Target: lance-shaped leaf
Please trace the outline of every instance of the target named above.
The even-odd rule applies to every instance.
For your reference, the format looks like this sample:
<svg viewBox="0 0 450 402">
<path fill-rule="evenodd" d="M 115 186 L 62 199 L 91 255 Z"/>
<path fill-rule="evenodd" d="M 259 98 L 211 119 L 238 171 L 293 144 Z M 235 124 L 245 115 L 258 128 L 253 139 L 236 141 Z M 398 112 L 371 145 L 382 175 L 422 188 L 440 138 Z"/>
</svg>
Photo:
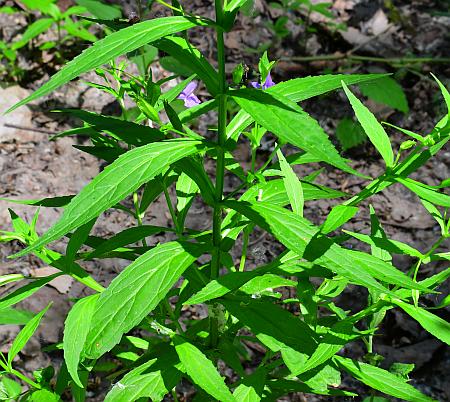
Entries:
<svg viewBox="0 0 450 402">
<path fill-rule="evenodd" d="M 99 294 L 94 294 L 80 300 L 73 306 L 68 315 L 65 322 L 63 342 L 64 358 L 68 371 L 74 381 L 79 387 L 84 388 L 84 387 L 78 375 L 78 366 L 80 361 L 84 343 L 88 334 L 94 309 L 99 296 Z"/>
<path fill-rule="evenodd" d="M 414 402 L 430 402 L 435 400 L 423 394 L 398 376 L 378 367 L 366 363 L 358 362 L 339 356 L 335 356 L 336 363 L 357 379 L 370 387 L 403 400 Z"/>
<path fill-rule="evenodd" d="M 193 382 L 217 400 L 223 402 L 234 402 L 236 401 L 228 388 L 225 384 L 223 379 L 211 361 L 197 347 L 178 335 L 173 336 L 173 341 L 177 353 L 187 373 Z"/>
<path fill-rule="evenodd" d="M 241 7 L 249 0 L 232 0 L 226 4 L 225 11 L 228 12 L 232 12 Z"/>
<path fill-rule="evenodd" d="M 0 201 L 4 201 L 13 203 L 17 204 L 37 206 L 48 207 L 63 207 L 67 205 L 74 196 L 72 194 L 67 196 L 51 197 L 47 198 L 32 200 L 19 200 L 7 198 L 0 198 Z"/>
<path fill-rule="evenodd" d="M 47 311 L 50 307 L 51 303 L 39 313 L 31 319 L 19 333 L 14 340 L 8 353 L 8 359 L 7 361 L 9 366 L 10 366 L 14 358 L 22 349 L 34 333 L 39 325 L 42 318 Z"/>
<path fill-rule="evenodd" d="M 54 21 L 52 18 L 41 18 L 29 25 L 25 32 L 23 34 L 20 40 L 12 43 L 11 50 L 17 50 L 23 47 L 28 44 L 31 40 L 47 30 L 53 25 Z"/>
<path fill-rule="evenodd" d="M 348 75 L 339 74 L 337 75 L 332 75 L 312 76 L 293 79 L 279 83 L 273 87 L 267 89 L 268 93 L 283 95 L 292 101 L 298 102 L 341 88 L 341 81 L 343 81 L 348 85 L 360 83 L 375 80 L 386 75 L 383 74 Z M 236 141 L 240 133 L 253 122 L 253 118 L 245 111 L 241 109 L 232 120 L 227 127 L 227 138 L 231 138 L 232 140 Z"/>
<path fill-rule="evenodd" d="M 130 150 L 116 160 L 97 176 L 75 197 L 71 200 L 70 204 L 66 207 L 62 216 L 54 226 L 33 244 L 15 255 L 18 256 L 24 255 L 43 246 L 91 220 L 126 197 L 130 193 L 137 190 L 140 186 L 162 172 L 166 167 L 180 159 L 197 151 L 202 147 L 202 143 L 198 141 L 174 139 L 150 144 Z"/>
<path fill-rule="evenodd" d="M 400 177 L 395 180 L 402 184 L 419 197 L 424 200 L 436 205 L 442 206 L 450 209 L 450 196 L 446 194 L 437 191 L 431 187 L 424 184 L 408 178 L 405 179 Z"/>
<path fill-rule="evenodd" d="M 253 202 L 258 199 L 264 203 L 270 203 L 282 206 L 288 205 L 289 201 L 285 187 L 282 178 L 264 183 L 260 183 L 256 184 L 243 194 L 240 200 Z M 347 196 L 345 193 L 322 186 L 312 183 L 302 181 L 303 196 L 305 201 L 310 200 L 336 198 Z M 222 225 L 223 232 L 222 237 L 224 238 L 223 247 L 227 249 L 231 248 L 234 244 L 231 240 L 237 238 L 242 229 L 242 225 L 240 225 L 242 218 L 237 217 L 237 212 L 232 210 L 225 218 Z"/>
<path fill-rule="evenodd" d="M 283 141 L 287 142 L 304 150 L 319 158 L 323 161 L 344 171 L 359 174 L 348 166 L 346 162 L 340 155 L 316 120 L 312 118 L 306 113 L 294 102 L 283 96 L 269 93 L 268 92 L 254 89 L 240 89 L 231 93 L 233 98 L 239 105 L 243 109 L 258 123 L 265 128 L 273 133 Z"/>
<path fill-rule="evenodd" d="M 153 142 L 162 140 L 164 138 L 164 134 L 158 130 L 150 127 L 119 119 L 114 117 L 106 116 L 78 109 L 62 109 L 60 112 L 79 118 L 97 130 L 102 131 L 107 131 L 111 136 L 128 144 L 139 146 Z"/>
<path fill-rule="evenodd" d="M 223 296 L 228 293 L 241 287 L 253 279 L 271 272 L 288 276 L 292 275 L 294 273 L 287 267 L 295 267 L 297 272 L 302 272 L 305 270 L 298 261 L 298 256 L 292 252 L 287 252 L 270 263 L 250 271 L 238 272 L 232 272 L 221 276 L 215 280 L 210 281 L 206 286 L 183 303 L 184 305 L 202 303 L 209 300 Z M 286 268 L 286 272 L 282 271 Z"/>
<path fill-rule="evenodd" d="M 356 207 L 345 205 L 338 205 L 333 207 L 322 226 L 321 227 L 322 233 L 327 234 L 335 230 L 344 224 L 348 221 L 358 212 L 358 208 Z"/>
<path fill-rule="evenodd" d="M 26 104 L 47 94 L 82 74 L 98 67 L 121 55 L 132 51 L 139 48 L 144 45 L 171 34 L 182 31 L 202 23 L 198 20 L 178 16 L 176 17 L 170 17 L 154 19 L 135 24 L 107 36 L 103 39 L 96 42 L 78 56 L 68 63 L 47 82 L 31 95 L 16 104 L 7 111 L 10 112 L 18 107 Z"/>
<path fill-rule="evenodd" d="M 98 358 L 117 344 L 120 340 L 122 335 L 141 322 L 158 304 L 166 295 L 182 274 L 204 251 L 200 246 L 187 243 L 175 242 L 170 242 L 158 246 L 148 251 L 137 259 L 116 277 L 101 295 L 96 305 L 85 349 L 86 356 L 90 358 Z"/>
<path fill-rule="evenodd" d="M 34 280 L 33 281 L 9 294 L 0 299 L 0 310 L 16 304 L 21 301 L 29 297 L 51 281 L 61 275 L 63 273 L 55 273 L 55 274 L 42 278 Z"/>
<path fill-rule="evenodd" d="M 392 301 L 405 311 L 409 315 L 419 322 L 423 328 L 442 341 L 450 345 L 450 323 L 428 311 L 422 308 L 414 306 L 404 302 L 397 300 Z"/>
<path fill-rule="evenodd" d="M 303 187 L 301 182 L 289 164 L 280 150 L 277 153 L 277 155 L 279 160 L 281 171 L 284 177 L 283 178 L 284 185 L 291 205 L 293 212 L 298 215 L 303 216 L 304 203 L 304 198 Z"/>
<path fill-rule="evenodd" d="M 163 400 L 165 395 L 180 381 L 182 373 L 176 368 L 181 365 L 177 356 L 173 348 L 162 347 L 162 351 L 165 353 L 157 358 L 153 358 L 128 372 L 120 381 L 116 382 L 105 398 L 105 402 L 123 402 L 136 401 L 142 398 L 150 398 L 154 402 L 159 402 Z"/>
<path fill-rule="evenodd" d="M 197 193 L 198 193 L 199 189 L 197 185 L 191 177 L 184 173 L 182 173 L 176 183 L 177 203 L 176 207 L 177 213 L 178 224 L 180 228 L 184 228 L 185 220 L 188 212 Z"/>
<path fill-rule="evenodd" d="M 283 208 L 270 204 L 227 201 L 226 205 L 244 215 L 273 235 L 288 248 L 307 260 L 327 268 L 349 279 L 357 284 L 386 293 L 394 294 L 376 281 L 375 278 L 387 283 L 398 285 L 411 289 L 426 290 L 422 285 L 418 284 L 393 266 L 369 254 L 346 249 L 333 242 L 330 238 L 320 234 L 320 230 L 305 219 Z"/>
<path fill-rule="evenodd" d="M 344 345 L 359 337 L 361 335 L 353 332 L 353 324 L 345 321 L 340 321 L 331 328 L 328 331 L 322 338 L 320 343 L 317 348 L 304 365 L 298 367 L 297 371 L 293 373 L 295 376 L 313 369 L 324 363 L 331 358 L 342 349 Z"/>
<path fill-rule="evenodd" d="M 155 42 L 153 45 L 172 56 L 180 62 L 189 67 L 200 79 L 206 86 L 211 95 L 216 95 L 219 90 L 219 85 L 218 74 L 201 52 L 184 38 L 176 36 L 169 36 Z"/>
<path fill-rule="evenodd" d="M 394 162 L 394 156 L 389 138 L 383 127 L 377 120 L 375 116 L 364 106 L 360 100 L 353 95 L 344 82 L 341 83 L 355 113 L 358 120 L 361 124 L 365 132 L 373 144 L 385 161 L 387 167 L 391 167 Z"/>
<path fill-rule="evenodd" d="M 0 325 L 24 325 L 32 319 L 34 315 L 31 311 L 14 309 L 10 307 L 7 307 L 0 309 Z"/>
<path fill-rule="evenodd" d="M 316 346 L 315 334 L 306 323 L 280 307 L 271 303 L 249 299 L 244 302 L 229 300 L 222 300 L 221 302 L 231 314 L 237 318 L 252 331 L 258 340 L 274 352 L 281 352 L 282 357 L 288 368 L 293 372 L 297 367 L 305 362 Z"/>
<path fill-rule="evenodd" d="M 157 226 L 147 225 L 143 225 L 126 229 L 103 241 L 84 257 L 84 259 L 90 259 L 97 258 L 116 249 L 138 241 L 145 238 L 145 237 L 165 232 L 173 232 L 173 229 Z"/>
<path fill-rule="evenodd" d="M 267 344 L 273 351 L 280 350 L 287 346 L 309 354 L 314 350 L 317 344 L 315 339 L 316 335 L 310 327 L 303 321 L 299 319 L 286 310 L 274 304 L 263 301 L 249 299 L 244 302 L 226 299 L 221 301 L 228 311 L 250 328 L 257 338 L 262 342 Z"/>
</svg>

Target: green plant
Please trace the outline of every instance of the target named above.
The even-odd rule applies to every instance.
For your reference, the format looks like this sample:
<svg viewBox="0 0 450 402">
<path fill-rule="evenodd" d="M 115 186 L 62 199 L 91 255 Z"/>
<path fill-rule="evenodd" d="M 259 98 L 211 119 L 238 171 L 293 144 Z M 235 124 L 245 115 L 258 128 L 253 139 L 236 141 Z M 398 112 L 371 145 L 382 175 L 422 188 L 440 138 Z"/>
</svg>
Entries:
<svg viewBox="0 0 450 402">
<path fill-rule="evenodd" d="M 54 51 L 57 57 L 61 59 L 62 56 L 60 52 L 63 44 L 67 42 L 74 42 L 75 37 L 88 42 L 95 42 L 98 38 L 88 30 L 92 23 L 90 20 L 76 19 L 73 17 L 89 12 L 94 15 L 102 15 L 102 18 L 109 19 L 119 18 L 121 15 L 120 11 L 113 7 L 104 4 L 96 0 L 78 0 L 79 5 L 70 7 L 63 13 L 54 0 L 22 0 L 19 7 L 0 7 L 0 13 L 11 14 L 23 14 L 30 23 L 18 39 L 16 38 L 10 42 L 0 41 L 0 63 L 4 65 L 3 72 L 14 78 L 23 74 L 22 70 L 17 64 L 18 53 L 25 47 L 34 47 L 34 42 L 40 35 L 56 29 L 56 38 L 52 39 L 48 39 L 39 43 L 38 48 L 42 51 Z M 34 20 L 34 13 L 39 12 L 41 16 Z"/>
<path fill-rule="evenodd" d="M 449 268 L 424 279 L 420 268 L 435 261 L 449 261 L 449 252 L 439 252 L 439 247 L 449 235 L 450 223 L 445 210 L 450 207 L 450 196 L 441 191 L 449 186 L 449 179 L 434 187 L 408 178 L 450 140 L 450 111 L 428 136 L 397 128 L 409 138 L 395 153 L 383 128 L 369 110 L 353 95 L 348 86 L 383 78 L 379 75 L 328 75 L 294 79 L 273 85 L 269 77 L 273 63 L 263 56 L 258 67 L 262 78 L 250 88 L 240 87 L 244 70 L 238 67 L 233 74 L 234 88 L 227 82 L 224 34 L 230 30 L 243 0 L 215 1 L 216 21 L 188 14 L 175 1 L 169 6 L 177 15 L 145 21 L 110 34 L 74 59 L 35 92 L 10 110 L 43 96 L 93 68 L 106 82 L 98 88 L 109 92 L 121 102 L 123 114 L 120 119 L 77 110 L 65 111 L 84 120 L 84 126 L 61 135 L 80 134 L 89 137 L 92 146 L 78 147 L 111 163 L 77 195 L 16 202 L 37 206 L 64 208 L 61 218 L 41 237 L 36 232 L 38 213 L 29 225 L 11 211 L 13 230 L 0 232 L 2 241 L 18 241 L 27 247 L 11 258 L 31 253 L 62 272 L 38 279 L 14 275 L 1 278 L 3 282 L 24 281 L 28 283 L 0 299 L 0 316 L 60 275 L 69 275 L 90 289 L 92 294 L 77 301 L 66 318 L 62 346 L 65 361 L 58 373 L 55 387 L 49 379 L 52 370 L 35 374 L 36 382 L 14 369 L 10 356 L 17 354 L 37 326 L 45 310 L 29 320 L 7 355 L 0 355 L 4 389 L 17 396 L 18 388 L 9 383 L 14 375 L 29 385 L 24 400 L 57 400 L 69 385 L 77 402 L 84 399 L 90 373 L 107 370 L 115 383 L 105 401 L 162 400 L 167 393 L 177 400 L 176 384 L 186 377 L 197 390 L 195 401 L 272 401 L 293 391 L 333 396 L 353 396 L 354 392 L 340 388 L 340 372 L 345 371 L 372 389 L 371 401 L 377 391 L 408 401 L 432 401 L 407 382 L 411 366 L 398 364 L 388 370 L 379 367 L 380 357 L 373 353 L 374 338 L 387 311 L 400 308 L 441 341 L 450 343 L 450 324 L 439 317 L 439 309 L 450 304 L 448 295 L 436 306 L 423 306 L 422 295 L 431 294 L 450 276 Z M 441 227 L 441 233 L 428 251 L 423 253 L 410 246 L 387 237 L 372 207 L 370 211 L 371 234 L 354 233 L 340 229 L 359 212 L 361 203 L 397 182 L 414 192 Z M 298 102 L 343 87 L 364 131 L 385 162 L 385 172 L 377 178 L 365 177 L 353 169 L 338 153 L 319 124 L 299 107 Z M 152 76 L 136 77 L 125 74 L 123 65 L 112 64 L 109 77 L 100 66 L 150 43 L 179 61 L 192 66 L 194 75 L 165 92 Z M 292 169 L 293 164 L 322 162 L 368 181 L 364 189 L 354 196 L 313 183 L 317 174 L 299 179 Z M 287 248 L 271 262 L 248 271 L 247 257 L 249 237 L 257 225 Z M 127 212 L 137 224 L 106 239 L 89 235 L 100 215 L 112 207 Z M 102 258 L 122 258 L 131 262 L 105 289 L 82 267 L 85 261 Z M 216 31 L 218 71 L 184 36 L 175 34 L 197 27 Z M 199 232 L 186 227 L 185 219 L 194 198 L 199 196 L 212 212 L 211 230 Z M 350 284 L 368 289 L 367 306 L 358 312 L 343 311 L 336 299 Z M 158 196 L 164 196 L 173 221 L 172 227 L 157 227 L 144 224 L 145 213 Z M 315 226 L 303 216 L 311 200 L 336 199 L 337 203 L 320 226 Z M 189 122 L 213 109 L 218 110 L 215 142 L 191 129 Z M 232 153 L 243 134 L 251 140 L 252 167 L 246 172 L 234 158 Z M 255 156 L 267 131 L 279 141 L 265 163 L 258 168 Z M 352 360 L 337 353 L 351 342 L 363 342 L 368 350 L 364 360 Z M 248 371 L 246 342 L 258 343 L 265 351 L 258 366 Z M 182 308 L 206 303 L 209 316 L 194 321 L 185 319 Z M 392 264 L 392 254 L 406 254 L 415 261 L 406 275 Z M 176 240 L 149 247 L 148 236 L 169 231 Z M 370 254 L 345 247 L 345 241 L 352 238 L 371 246 Z M 195 95 L 194 77 L 202 82 L 212 99 L 202 101 Z M 51 250 L 47 244 L 64 237 L 69 238 L 64 255 Z M 225 194 L 224 175 L 235 174 L 242 184 Z M 230 253 L 241 234 L 243 249 L 238 268 Z M 203 164 L 213 159 L 217 170 L 213 181 L 208 175 Z M 284 286 L 295 289 L 295 297 L 285 299 L 276 289 Z M 220 359 L 234 374 L 225 380 L 217 368 Z M 176 113 L 172 103 L 180 97 L 189 108 Z M 240 109 L 229 122 L 227 104 L 235 102 Z M 283 145 L 289 143 L 301 152 L 284 156 Z M 128 110 L 123 102 L 126 93 L 135 101 L 136 107 Z M 176 182 L 177 204 L 171 200 L 168 190 Z M 449 110 L 450 93 L 438 82 Z M 103 360 L 109 351 L 117 358 L 113 361 Z M 132 207 L 121 202 L 131 196 Z M 319 286 L 310 278 L 320 278 Z"/>
<path fill-rule="evenodd" d="M 341 29 L 346 29 L 345 24 L 335 22 L 333 13 L 330 9 L 333 3 L 321 2 L 317 3 L 310 0 L 281 0 L 268 3 L 272 8 L 282 10 L 283 14 L 275 19 L 274 23 L 269 23 L 268 27 L 273 31 L 277 38 L 281 39 L 290 35 L 291 32 L 287 25 L 289 21 L 289 16 L 294 16 L 293 23 L 300 24 L 305 26 L 305 34 L 302 38 L 303 44 L 304 46 L 309 33 L 317 31 L 311 24 L 311 13 L 317 13 L 325 17 L 326 21 L 324 24 L 330 29 L 334 30 Z"/>
<path fill-rule="evenodd" d="M 409 112 L 409 108 L 405 93 L 400 85 L 393 78 L 386 76 L 375 81 L 365 83 L 360 86 L 361 93 L 370 99 L 380 104 L 383 104 L 406 114 Z M 340 143 L 342 149 L 345 151 L 360 145 L 367 141 L 367 137 L 360 123 L 352 120 L 351 118 L 346 117 L 339 122 L 336 130 L 336 135 Z"/>
</svg>

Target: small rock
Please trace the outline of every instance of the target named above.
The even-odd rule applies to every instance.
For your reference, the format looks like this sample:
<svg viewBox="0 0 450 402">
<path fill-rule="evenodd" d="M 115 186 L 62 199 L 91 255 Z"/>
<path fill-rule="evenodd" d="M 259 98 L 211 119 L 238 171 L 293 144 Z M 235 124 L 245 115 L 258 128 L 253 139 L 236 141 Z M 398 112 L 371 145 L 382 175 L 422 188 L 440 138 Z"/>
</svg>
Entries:
<svg viewBox="0 0 450 402">
<path fill-rule="evenodd" d="M 0 87 L 0 143 L 16 141 L 17 143 L 38 142 L 42 136 L 38 133 L 23 128 L 32 127 L 32 112 L 26 107 L 21 107 L 6 115 L 3 114 L 7 109 L 24 98 L 29 95 L 28 91 L 18 86 L 12 86 L 4 89 Z"/>
</svg>

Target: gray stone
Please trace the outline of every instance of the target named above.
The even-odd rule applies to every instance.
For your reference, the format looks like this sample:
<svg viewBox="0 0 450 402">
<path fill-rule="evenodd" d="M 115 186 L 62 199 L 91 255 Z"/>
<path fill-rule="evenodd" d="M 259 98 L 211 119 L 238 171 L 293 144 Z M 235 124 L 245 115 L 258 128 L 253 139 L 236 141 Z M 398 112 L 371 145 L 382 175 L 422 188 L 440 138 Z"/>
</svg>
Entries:
<svg viewBox="0 0 450 402">
<path fill-rule="evenodd" d="M 0 143 L 16 141 L 15 142 L 20 143 L 35 142 L 42 138 L 42 134 L 26 129 L 32 127 L 32 112 L 28 107 L 23 106 L 8 114 L 4 115 L 4 112 L 10 107 L 22 99 L 29 95 L 28 91 L 18 86 L 13 86 L 6 88 L 0 88 Z"/>
</svg>

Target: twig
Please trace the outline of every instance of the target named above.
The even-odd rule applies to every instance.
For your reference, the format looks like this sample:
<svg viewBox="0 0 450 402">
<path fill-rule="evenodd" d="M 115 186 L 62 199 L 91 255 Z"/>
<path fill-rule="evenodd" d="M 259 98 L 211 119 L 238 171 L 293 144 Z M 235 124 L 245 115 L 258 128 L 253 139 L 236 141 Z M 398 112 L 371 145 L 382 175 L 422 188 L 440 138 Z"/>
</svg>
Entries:
<svg viewBox="0 0 450 402">
<path fill-rule="evenodd" d="M 370 61 L 391 64 L 398 64 L 402 65 L 420 63 L 450 63 L 450 58 L 416 57 L 392 58 L 375 57 L 369 56 L 356 55 L 345 53 L 339 53 L 339 54 L 315 56 L 307 56 L 303 57 L 299 56 L 287 57 L 282 57 L 281 60 L 288 61 L 313 62 L 318 61 L 337 61 L 341 60 L 354 61 Z"/>
<path fill-rule="evenodd" d="M 55 135 L 59 133 L 56 132 L 54 132 L 47 130 L 30 127 L 28 127 L 12 124 L 8 123 L 4 123 L 4 127 L 13 128 L 22 130 L 31 131 L 47 134 L 51 135 Z"/>
</svg>

